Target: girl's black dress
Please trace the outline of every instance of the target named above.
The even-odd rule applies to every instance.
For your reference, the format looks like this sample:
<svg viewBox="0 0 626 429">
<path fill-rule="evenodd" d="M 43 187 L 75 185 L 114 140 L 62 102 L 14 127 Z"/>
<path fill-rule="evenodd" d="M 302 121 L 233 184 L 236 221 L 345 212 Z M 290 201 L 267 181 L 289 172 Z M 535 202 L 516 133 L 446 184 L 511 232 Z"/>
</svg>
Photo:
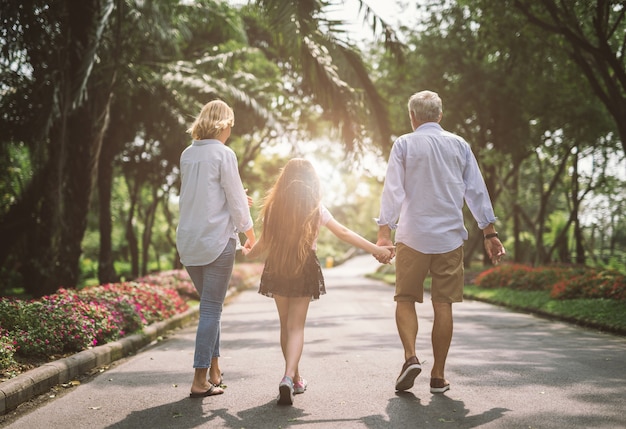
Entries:
<svg viewBox="0 0 626 429">
<path fill-rule="evenodd" d="M 320 264 L 317 258 L 315 251 L 311 249 L 307 258 L 301 275 L 290 278 L 278 275 L 272 271 L 272 264 L 270 260 L 266 260 L 260 283 L 259 293 L 266 296 L 271 297 L 275 295 L 287 297 L 311 297 L 311 300 L 317 300 L 321 295 L 326 293 L 324 280 Z"/>
</svg>

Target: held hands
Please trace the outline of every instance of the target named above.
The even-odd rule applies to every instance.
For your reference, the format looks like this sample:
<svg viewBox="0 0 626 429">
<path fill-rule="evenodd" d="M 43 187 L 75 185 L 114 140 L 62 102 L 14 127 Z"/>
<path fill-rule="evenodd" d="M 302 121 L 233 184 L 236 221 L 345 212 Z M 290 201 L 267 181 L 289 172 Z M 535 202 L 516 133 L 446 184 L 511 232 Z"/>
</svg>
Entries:
<svg viewBox="0 0 626 429">
<path fill-rule="evenodd" d="M 241 249 L 243 255 L 246 256 L 249 254 L 254 244 L 255 243 L 251 243 L 251 240 L 247 239 L 243 247 Z"/>
<path fill-rule="evenodd" d="M 393 246 L 379 246 L 379 248 L 383 250 L 382 252 L 375 255 L 374 255 L 377 260 L 381 263 L 385 264 L 389 264 L 395 255 L 395 247 Z"/>
<path fill-rule="evenodd" d="M 388 264 L 395 256 L 395 247 L 391 241 L 386 239 L 379 239 L 376 244 L 381 250 L 373 255 L 377 260 L 379 262 L 384 264 Z"/>
</svg>

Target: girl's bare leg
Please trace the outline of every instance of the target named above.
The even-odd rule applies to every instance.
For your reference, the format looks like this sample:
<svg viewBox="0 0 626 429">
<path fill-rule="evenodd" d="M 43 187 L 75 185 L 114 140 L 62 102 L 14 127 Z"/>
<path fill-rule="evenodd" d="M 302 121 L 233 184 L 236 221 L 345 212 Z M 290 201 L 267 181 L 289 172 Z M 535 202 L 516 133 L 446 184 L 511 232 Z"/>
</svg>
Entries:
<svg viewBox="0 0 626 429">
<path fill-rule="evenodd" d="M 302 354 L 304 341 L 304 328 L 309 305 L 310 301 L 310 297 L 303 297 L 291 298 L 274 295 L 280 321 L 280 339 L 281 347 L 285 361 L 285 375 L 290 377 L 295 381 L 299 380 L 300 376 L 298 366 Z"/>
</svg>

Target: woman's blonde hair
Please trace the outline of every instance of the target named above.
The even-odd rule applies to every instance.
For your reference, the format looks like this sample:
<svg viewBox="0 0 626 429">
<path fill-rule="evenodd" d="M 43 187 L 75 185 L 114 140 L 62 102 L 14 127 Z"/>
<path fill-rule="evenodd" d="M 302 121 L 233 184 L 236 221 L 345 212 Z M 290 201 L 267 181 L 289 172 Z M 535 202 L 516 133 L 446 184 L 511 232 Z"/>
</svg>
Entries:
<svg viewBox="0 0 626 429">
<path fill-rule="evenodd" d="M 295 158 L 289 161 L 282 170 L 274 185 L 267 194 L 260 215 L 260 220 L 262 224 L 262 238 L 265 244 L 268 264 L 276 275 L 288 277 L 294 277 L 301 274 L 304 264 L 311 251 L 319 231 L 321 195 L 319 178 L 312 164 L 307 159 Z"/>
<path fill-rule="evenodd" d="M 201 111 L 187 131 L 195 140 L 210 139 L 215 139 L 227 126 L 234 127 L 234 112 L 226 103 L 220 100 L 213 100 L 203 106 Z"/>
</svg>

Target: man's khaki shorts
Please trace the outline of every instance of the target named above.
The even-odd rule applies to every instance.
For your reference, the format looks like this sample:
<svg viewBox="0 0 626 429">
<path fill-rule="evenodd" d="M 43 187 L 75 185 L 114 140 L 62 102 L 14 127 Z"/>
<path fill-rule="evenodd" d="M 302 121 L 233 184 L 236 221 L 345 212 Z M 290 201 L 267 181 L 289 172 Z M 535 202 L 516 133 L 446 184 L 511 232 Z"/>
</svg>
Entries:
<svg viewBox="0 0 626 429">
<path fill-rule="evenodd" d="M 396 292 L 394 297 L 395 301 L 423 302 L 424 282 L 429 272 L 432 278 L 431 291 L 431 300 L 435 302 L 444 302 L 448 303 L 459 302 L 463 300 L 464 273 L 463 260 L 464 255 L 463 246 L 444 254 L 428 254 L 422 253 L 402 243 L 396 243 Z"/>
</svg>

